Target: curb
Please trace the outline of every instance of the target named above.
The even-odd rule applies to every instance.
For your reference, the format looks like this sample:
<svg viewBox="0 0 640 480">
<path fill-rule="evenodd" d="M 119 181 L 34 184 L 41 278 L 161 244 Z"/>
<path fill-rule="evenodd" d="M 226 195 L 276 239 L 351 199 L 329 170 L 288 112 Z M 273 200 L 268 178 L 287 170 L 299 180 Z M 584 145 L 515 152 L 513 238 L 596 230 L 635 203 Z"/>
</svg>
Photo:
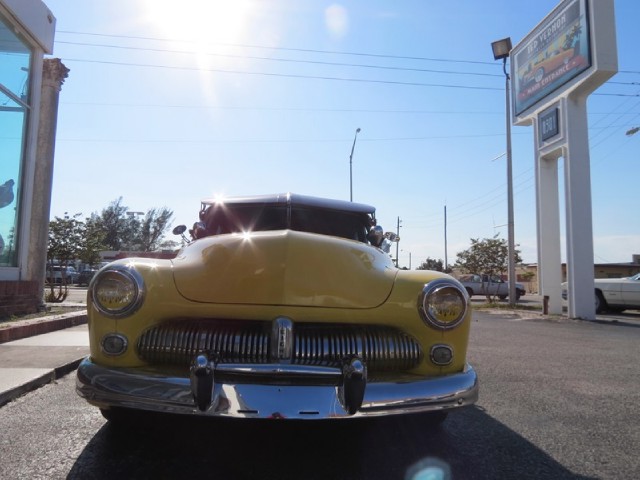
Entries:
<svg viewBox="0 0 640 480">
<path fill-rule="evenodd" d="M 33 336 L 51 332 L 87 323 L 87 310 L 72 312 L 63 314 L 27 320 L 12 322 L 5 327 L 0 326 L 0 344 Z"/>
<path fill-rule="evenodd" d="M 84 357 L 83 358 L 77 359 L 60 366 L 52 369 L 46 373 L 38 377 L 34 378 L 23 384 L 15 387 L 4 392 L 0 392 L 0 407 L 1 407 L 18 398 L 28 393 L 53 382 L 74 371 L 79 365 Z"/>
<path fill-rule="evenodd" d="M 0 344 L 33 336 L 52 332 L 87 323 L 87 310 L 72 312 L 26 320 L 11 322 L 0 327 Z M 0 393 L 0 407 L 28 393 L 57 380 L 74 371 L 85 356 L 68 361 L 22 384 Z"/>
</svg>

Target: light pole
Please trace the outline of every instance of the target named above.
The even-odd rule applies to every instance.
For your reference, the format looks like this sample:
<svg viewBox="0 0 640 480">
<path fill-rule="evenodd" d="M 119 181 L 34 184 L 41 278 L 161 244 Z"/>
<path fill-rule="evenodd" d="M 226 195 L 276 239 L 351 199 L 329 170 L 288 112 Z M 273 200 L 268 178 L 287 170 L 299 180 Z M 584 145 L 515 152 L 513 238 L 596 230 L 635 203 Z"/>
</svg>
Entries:
<svg viewBox="0 0 640 480">
<path fill-rule="evenodd" d="M 412 264 L 412 254 L 409 250 L 408 252 L 409 258 L 409 265 L 408 269 L 411 270 Z M 401 250 L 401 252 L 405 252 L 405 250 Z"/>
<path fill-rule="evenodd" d="M 510 78 L 506 68 L 506 62 L 512 48 L 511 38 L 509 37 L 496 41 L 491 44 L 495 61 L 503 58 L 503 69 L 505 76 L 506 119 L 506 145 L 507 149 L 506 154 L 507 160 L 508 228 L 508 268 L 509 290 L 509 304 L 511 307 L 515 306 L 516 296 L 515 251 L 514 228 L 513 193 L 512 166 L 511 131 L 510 104 L 510 93 L 509 88 Z"/>
<path fill-rule="evenodd" d="M 362 130 L 358 127 L 355 132 L 353 143 L 351 151 L 349 160 L 350 166 L 350 200 L 352 203 L 353 199 L 353 183 L 352 178 L 353 180 L 352 169 L 352 162 L 357 136 L 357 134 Z"/>
</svg>

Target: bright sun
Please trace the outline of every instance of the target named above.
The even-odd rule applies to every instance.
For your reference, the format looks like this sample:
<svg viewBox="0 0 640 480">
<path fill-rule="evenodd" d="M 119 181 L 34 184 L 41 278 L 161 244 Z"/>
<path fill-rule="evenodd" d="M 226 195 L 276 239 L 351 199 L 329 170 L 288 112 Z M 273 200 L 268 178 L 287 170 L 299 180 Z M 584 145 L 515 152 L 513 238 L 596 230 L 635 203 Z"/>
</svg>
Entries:
<svg viewBox="0 0 640 480">
<path fill-rule="evenodd" d="M 206 44 L 221 43 L 232 43 L 241 41 L 247 29 L 248 23 L 248 16 L 252 7 L 252 0 L 184 0 L 180 3 L 173 0 L 144 0 L 144 9 L 148 22 L 157 27 L 164 36 L 175 41 L 197 42 L 200 46 L 195 49 L 201 51 L 207 48 Z"/>
<path fill-rule="evenodd" d="M 180 3 L 173 0 L 143 0 L 145 22 L 151 25 L 163 39 L 167 39 L 172 49 L 181 52 L 191 52 L 195 65 L 199 71 L 199 81 L 202 95 L 209 101 L 216 102 L 218 95 L 219 78 L 212 73 L 215 69 L 233 69 L 242 61 L 237 55 L 237 49 L 231 45 L 246 42 L 251 29 L 250 23 L 256 0 L 184 0 Z"/>
</svg>

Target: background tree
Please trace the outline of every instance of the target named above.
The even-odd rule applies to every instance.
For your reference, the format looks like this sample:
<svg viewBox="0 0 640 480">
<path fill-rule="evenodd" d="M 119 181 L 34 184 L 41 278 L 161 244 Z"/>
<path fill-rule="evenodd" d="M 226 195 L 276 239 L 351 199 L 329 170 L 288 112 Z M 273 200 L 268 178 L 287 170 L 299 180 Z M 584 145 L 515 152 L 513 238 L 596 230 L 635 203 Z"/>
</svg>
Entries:
<svg viewBox="0 0 640 480">
<path fill-rule="evenodd" d="M 105 249 L 118 251 L 125 250 L 152 251 L 158 249 L 163 240 L 165 232 L 170 226 L 174 212 L 166 207 L 149 209 L 141 220 L 138 215 L 131 215 L 128 207 L 122 204 L 122 196 L 114 201 L 99 214 L 93 213 L 87 222 L 91 229 L 100 232 Z"/>
<path fill-rule="evenodd" d="M 54 264 L 65 267 L 73 264 L 77 261 L 96 267 L 100 261 L 100 252 L 104 250 L 129 250 L 152 251 L 164 246 L 177 245 L 177 242 L 163 241 L 164 234 L 169 227 L 174 213 L 166 207 L 149 209 L 142 219 L 137 215 L 131 215 L 128 208 L 122 202 L 122 196 L 109 204 L 100 214 L 94 213 L 84 221 L 80 220 L 81 212 L 70 216 L 66 212 L 64 218 L 56 217 L 49 224 L 49 233 L 47 255 L 47 270 L 49 278 L 54 278 L 52 268 Z M 61 270 L 62 280 L 56 293 L 54 283 L 50 283 L 50 290 L 45 297 L 48 302 L 63 301 L 68 292 L 66 282 L 66 268 Z"/>
<path fill-rule="evenodd" d="M 170 225 L 173 214 L 173 212 L 165 207 L 160 208 L 153 208 L 147 211 L 146 215 L 139 223 L 137 234 L 136 243 L 139 250 L 144 251 L 153 251 L 158 249 L 165 232 Z"/>
<path fill-rule="evenodd" d="M 418 266 L 416 270 L 432 270 L 441 272 L 450 273 L 452 269 L 448 268 L 444 268 L 443 259 L 433 259 L 427 256 L 427 259 Z"/>
<path fill-rule="evenodd" d="M 64 218 L 56 217 L 49 224 L 49 228 L 47 258 L 49 263 L 56 261 L 59 265 L 66 266 L 79 257 L 85 237 L 85 224 L 77 218 L 82 215 L 79 213 L 69 217 L 66 213 Z"/>
<path fill-rule="evenodd" d="M 46 302 L 61 302 L 67 297 L 68 291 L 66 273 L 66 268 L 61 268 L 61 281 L 57 289 L 54 281 L 53 266 L 58 265 L 64 267 L 68 266 L 72 262 L 79 256 L 82 249 L 85 236 L 85 224 L 77 218 L 82 214 L 78 213 L 70 217 L 66 213 L 64 218 L 56 217 L 49 224 L 48 244 L 47 255 L 47 275 L 51 280 L 49 284 L 50 291 L 45 295 Z"/>
<path fill-rule="evenodd" d="M 478 239 L 471 239 L 471 247 L 465 251 L 457 253 L 457 258 L 455 266 L 460 269 L 463 273 L 473 273 L 493 275 L 501 275 L 508 269 L 508 245 L 506 240 L 497 237 L 497 235 L 492 238 Z M 520 255 L 520 251 L 516 248 L 514 252 L 516 264 L 522 262 Z M 516 279 L 510 279 L 512 282 Z"/>
<path fill-rule="evenodd" d="M 96 226 L 88 217 L 85 221 L 84 237 L 78 257 L 78 258 L 82 263 L 90 265 L 92 267 L 98 266 L 101 260 L 100 253 L 101 251 L 106 250 L 104 239 L 104 234 L 103 230 L 96 228 Z"/>
<path fill-rule="evenodd" d="M 123 246 L 133 238 L 133 234 L 135 230 L 135 219 L 126 215 L 128 208 L 122 204 L 122 197 L 119 197 L 102 210 L 101 214 L 93 213 L 88 221 L 90 223 L 93 230 L 101 231 L 105 248 L 109 250 L 124 250 Z"/>
</svg>

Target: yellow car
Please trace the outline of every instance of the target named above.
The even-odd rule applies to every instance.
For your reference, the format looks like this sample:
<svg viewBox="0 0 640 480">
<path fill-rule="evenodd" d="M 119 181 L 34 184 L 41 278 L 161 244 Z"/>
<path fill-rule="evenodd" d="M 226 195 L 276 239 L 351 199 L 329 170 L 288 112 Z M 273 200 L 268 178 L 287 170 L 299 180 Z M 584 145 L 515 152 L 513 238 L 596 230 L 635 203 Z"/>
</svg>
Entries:
<svg viewBox="0 0 640 480">
<path fill-rule="evenodd" d="M 198 220 L 190 230 L 191 240 L 186 240 L 184 225 L 174 229 L 187 243 L 173 260 L 133 258 L 119 260 L 102 268 L 91 281 L 88 294 L 90 352 L 77 371 L 77 392 L 111 420 L 119 420 L 130 410 L 140 410 L 217 417 L 297 419 L 355 418 L 429 411 L 428 419 L 439 424 L 450 410 L 474 404 L 478 396 L 477 374 L 466 360 L 471 314 L 467 293 L 458 281 L 440 272 L 398 270 L 387 253 L 396 236 L 376 225 L 375 209 L 369 205 L 290 194 L 203 201 Z"/>
</svg>

